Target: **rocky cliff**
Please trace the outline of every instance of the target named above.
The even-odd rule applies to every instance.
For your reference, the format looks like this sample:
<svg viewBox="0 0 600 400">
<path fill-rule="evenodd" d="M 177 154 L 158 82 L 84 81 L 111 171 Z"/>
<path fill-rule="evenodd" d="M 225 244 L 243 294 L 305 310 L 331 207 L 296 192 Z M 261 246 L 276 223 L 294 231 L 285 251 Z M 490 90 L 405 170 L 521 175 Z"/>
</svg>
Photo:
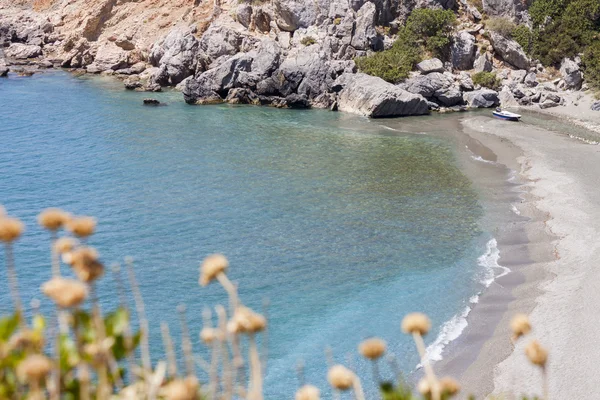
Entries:
<svg viewBox="0 0 600 400">
<path fill-rule="evenodd" d="M 190 105 L 222 102 L 260 104 L 281 107 L 319 107 L 344 110 L 374 117 L 419 114 L 442 107 L 493 106 L 503 100 L 525 103 L 543 99 L 535 92 L 537 70 L 516 42 L 496 34 L 485 34 L 479 11 L 465 0 L 246 0 L 0 0 L 0 42 L 5 52 L 0 54 L 0 76 L 12 68 L 17 73 L 27 66 L 67 68 L 83 72 L 108 74 L 123 78 L 126 89 L 156 91 L 165 86 L 176 86 Z M 413 9 L 418 7 L 454 9 L 460 17 L 448 61 L 428 60 L 420 64 L 419 71 L 402 84 L 396 85 L 362 76 L 348 76 L 357 73 L 354 58 L 392 47 L 395 33 Z M 517 20 L 527 20 L 526 3 L 520 0 L 483 0 L 483 8 L 492 15 L 505 15 Z M 499 68 L 505 95 L 491 94 L 473 84 L 467 71 L 488 71 Z M 581 85 L 577 63 L 565 64 L 563 85 Z M 526 84 L 527 78 L 535 83 Z"/>
</svg>

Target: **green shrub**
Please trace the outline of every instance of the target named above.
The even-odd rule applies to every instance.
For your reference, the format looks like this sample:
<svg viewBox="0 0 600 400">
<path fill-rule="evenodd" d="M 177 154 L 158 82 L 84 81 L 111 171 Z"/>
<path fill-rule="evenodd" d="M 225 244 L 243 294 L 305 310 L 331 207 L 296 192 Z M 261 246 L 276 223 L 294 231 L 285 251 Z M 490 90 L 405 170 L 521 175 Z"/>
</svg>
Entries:
<svg viewBox="0 0 600 400">
<path fill-rule="evenodd" d="M 584 54 L 582 59 L 584 72 L 586 80 L 590 86 L 595 89 L 600 90 L 600 42 L 596 41 L 585 50 Z"/>
<path fill-rule="evenodd" d="M 540 59 L 544 65 L 557 66 L 564 57 L 572 57 L 585 50 L 600 32 L 600 2 L 596 0 L 535 0 L 529 11 L 533 22 L 533 32 L 531 50 L 533 56 Z"/>
<path fill-rule="evenodd" d="M 534 33 L 530 28 L 525 25 L 518 25 L 512 30 L 511 35 L 512 39 L 519 43 L 523 49 L 527 54 L 531 54 L 533 49 L 534 37 L 535 37 Z"/>
<path fill-rule="evenodd" d="M 307 36 L 303 38 L 300 40 L 301 44 L 305 46 L 309 46 L 314 44 L 316 43 L 316 39 L 311 36 Z"/>
<path fill-rule="evenodd" d="M 502 17 L 495 17 L 490 19 L 485 23 L 486 27 L 490 30 L 498 33 L 503 36 L 508 38 L 512 37 L 512 34 L 516 27 L 515 23 L 510 20 L 510 19 Z"/>
<path fill-rule="evenodd" d="M 356 58 L 355 61 L 358 67 L 362 72 L 379 77 L 389 82 L 397 83 L 407 78 L 409 73 L 422 58 L 424 53 L 428 53 L 441 58 L 446 58 L 451 41 L 452 29 L 456 22 L 456 15 L 451 10 L 427 9 L 416 9 L 410 15 L 405 26 L 398 32 L 398 38 L 391 49 L 375 53 L 369 56 Z"/>
<path fill-rule="evenodd" d="M 473 83 L 492 89 L 497 89 L 500 85 L 500 79 L 496 77 L 496 74 L 492 72 L 487 72 L 483 71 L 473 74 L 472 77 Z"/>
</svg>

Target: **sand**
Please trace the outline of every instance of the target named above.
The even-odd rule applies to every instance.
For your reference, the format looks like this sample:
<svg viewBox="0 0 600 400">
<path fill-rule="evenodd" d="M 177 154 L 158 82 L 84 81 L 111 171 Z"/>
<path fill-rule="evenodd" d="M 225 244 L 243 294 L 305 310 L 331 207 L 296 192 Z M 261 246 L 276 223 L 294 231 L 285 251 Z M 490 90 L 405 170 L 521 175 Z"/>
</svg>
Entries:
<svg viewBox="0 0 600 400">
<path fill-rule="evenodd" d="M 596 366 L 600 358 L 600 322 L 597 317 L 600 304 L 600 206 L 600 147 L 569 138 L 569 132 L 559 133 L 540 128 L 526 122 L 512 123 L 481 116 L 464 120 L 465 131 L 497 154 L 498 162 L 513 166 L 518 172 L 519 189 L 522 200 L 517 206 L 521 219 L 514 222 L 513 228 L 499 233 L 500 264 L 511 268 L 512 273 L 498 280 L 485 292 L 469 317 L 469 327 L 449 350 L 449 356 L 436 367 L 457 376 L 462 383 L 466 393 L 473 393 L 482 398 L 491 393 L 504 399 L 519 398 L 520 394 L 541 395 L 541 372 L 525 359 L 523 347 L 532 338 L 538 339 L 550 352 L 548 371 L 550 378 L 549 392 L 551 399 L 594 398 L 598 380 Z M 509 339 L 508 323 L 515 312 L 529 313 L 534 329 L 532 335 L 513 346 Z M 600 116 L 590 111 L 581 123 L 600 123 Z M 553 109 L 555 114 L 568 111 L 568 106 Z"/>
</svg>

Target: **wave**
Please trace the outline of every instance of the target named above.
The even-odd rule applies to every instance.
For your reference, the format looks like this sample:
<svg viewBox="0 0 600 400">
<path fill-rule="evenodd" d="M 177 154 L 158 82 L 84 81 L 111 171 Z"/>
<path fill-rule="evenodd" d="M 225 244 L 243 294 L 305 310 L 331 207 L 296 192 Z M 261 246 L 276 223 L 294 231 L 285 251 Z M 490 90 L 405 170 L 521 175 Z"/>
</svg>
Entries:
<svg viewBox="0 0 600 400">
<path fill-rule="evenodd" d="M 439 361 L 443 359 L 443 350 L 448 344 L 458 338 L 468 325 L 467 318 L 472 310 L 474 304 L 478 303 L 482 290 L 469 299 L 469 304 L 459 313 L 454 316 L 443 324 L 435 341 L 426 348 L 426 357 L 431 361 Z M 477 262 L 483 269 L 483 275 L 479 282 L 486 288 L 490 286 L 495 280 L 510 273 L 510 269 L 499 264 L 500 254 L 496 239 L 493 238 L 487 242 L 485 253 L 478 258 Z M 496 270 L 500 271 L 496 276 Z M 417 368 L 421 367 L 420 363 Z"/>
<path fill-rule="evenodd" d="M 511 204 L 511 210 L 517 215 L 521 215 L 521 213 L 514 204 Z"/>
<path fill-rule="evenodd" d="M 471 155 L 471 158 L 474 160 L 482 162 L 489 164 L 495 165 L 499 164 L 497 162 L 485 159 L 480 156 L 476 155 Z"/>
</svg>

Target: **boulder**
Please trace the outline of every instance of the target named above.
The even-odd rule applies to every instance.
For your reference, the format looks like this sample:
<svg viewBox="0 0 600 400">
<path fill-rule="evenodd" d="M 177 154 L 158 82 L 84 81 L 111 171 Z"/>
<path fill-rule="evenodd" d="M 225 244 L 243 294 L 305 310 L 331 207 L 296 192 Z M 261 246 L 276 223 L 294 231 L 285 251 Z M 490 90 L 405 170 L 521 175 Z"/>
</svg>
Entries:
<svg viewBox="0 0 600 400">
<path fill-rule="evenodd" d="M 543 93 L 542 96 L 542 100 L 540 101 L 544 102 L 548 100 L 552 101 L 556 103 L 560 103 L 561 99 L 561 97 L 554 93 Z"/>
<path fill-rule="evenodd" d="M 253 16 L 254 22 L 255 27 L 261 32 L 266 33 L 270 32 L 271 28 L 271 17 L 269 13 L 265 11 L 262 7 L 255 9 Z"/>
<path fill-rule="evenodd" d="M 287 96 L 286 95 L 285 102 L 287 106 L 287 107 L 295 109 L 305 109 L 310 108 L 310 104 L 308 99 L 305 95 L 297 94 L 292 94 Z"/>
<path fill-rule="evenodd" d="M 436 102 L 444 106 L 449 107 L 459 105 L 463 103 L 463 95 L 459 88 L 453 86 L 450 87 L 441 89 L 435 92 L 434 95 Z"/>
<path fill-rule="evenodd" d="M 560 104 L 558 103 L 553 101 L 549 99 L 539 103 L 539 107 L 542 109 L 545 109 L 558 106 Z"/>
<path fill-rule="evenodd" d="M 526 70 L 512 70 L 510 73 L 510 78 L 512 82 L 516 84 L 519 84 L 523 83 L 528 73 Z"/>
<path fill-rule="evenodd" d="M 135 45 L 132 41 L 132 37 L 123 35 L 118 38 L 114 42 L 116 45 L 124 50 L 129 51 L 135 49 Z"/>
<path fill-rule="evenodd" d="M 533 72 L 529 72 L 525 77 L 523 82 L 526 86 L 531 88 L 535 87 L 540 83 L 538 83 L 536 74 Z"/>
<path fill-rule="evenodd" d="M 236 18 L 239 23 L 245 27 L 248 28 L 251 22 L 252 15 L 253 13 L 253 9 L 251 5 L 247 3 L 242 3 L 240 4 L 239 4 L 236 10 Z"/>
<path fill-rule="evenodd" d="M 528 70 L 530 62 L 527 56 L 520 45 L 515 41 L 507 38 L 492 30 L 490 37 L 490 41 L 497 54 L 507 63 L 519 69 L 523 69 Z"/>
<path fill-rule="evenodd" d="M 408 79 L 398 86 L 411 93 L 420 95 L 427 98 L 433 97 L 435 93 L 442 89 L 450 87 L 453 83 L 453 79 L 446 75 L 438 72 L 434 72 L 425 76 L 423 75 L 418 75 Z"/>
<path fill-rule="evenodd" d="M 592 103 L 591 108 L 592 111 L 600 111 L 600 101 L 596 101 Z"/>
<path fill-rule="evenodd" d="M 39 57 L 42 53 L 42 48 L 38 45 L 31 45 L 20 43 L 12 43 L 5 51 L 6 57 L 16 59 L 25 59 Z"/>
<path fill-rule="evenodd" d="M 143 102 L 144 105 L 152 105 L 154 106 L 159 105 L 161 104 L 159 100 L 151 98 L 146 98 L 148 99 L 144 99 Z"/>
<path fill-rule="evenodd" d="M 237 88 L 230 90 L 225 100 L 225 102 L 232 104 L 259 104 L 259 99 L 257 95 L 249 89 L 241 88 Z"/>
<path fill-rule="evenodd" d="M 193 34 L 193 30 L 176 28 L 171 31 L 163 40 L 155 44 L 150 55 L 150 62 L 159 69 L 151 80 L 161 85 L 176 85 L 189 76 L 194 75 L 196 68 L 197 59 L 199 52 L 199 43 Z"/>
<path fill-rule="evenodd" d="M 0 77 L 6 77 L 8 75 L 9 69 L 6 65 L 2 64 L 0 64 Z"/>
<path fill-rule="evenodd" d="M 498 96 L 500 103 L 501 107 L 511 107 L 518 106 L 519 104 L 511 91 L 507 86 L 504 86 L 500 92 Z"/>
<path fill-rule="evenodd" d="M 107 42 L 98 48 L 94 62 L 87 67 L 88 72 L 95 73 L 110 70 L 116 70 L 129 67 L 127 52 L 117 46 L 112 42 Z M 73 68 L 73 63 L 70 64 Z"/>
<path fill-rule="evenodd" d="M 451 57 L 453 68 L 460 70 L 469 70 L 473 68 L 473 64 L 475 60 L 477 48 L 475 44 L 476 40 L 474 36 L 465 31 L 461 31 L 454 35 L 451 50 Z"/>
<path fill-rule="evenodd" d="M 237 54 L 240 50 L 242 44 L 243 38 L 239 32 L 222 25 L 212 25 L 203 35 L 199 42 L 199 46 L 203 53 L 212 61 L 222 56 L 229 56 Z"/>
<path fill-rule="evenodd" d="M 355 74 L 345 74 L 338 78 L 334 86 L 341 86 L 342 88 L 338 96 L 338 107 L 340 111 L 344 111 L 375 118 L 378 117 L 391 117 L 411 115 L 420 115 L 428 113 L 428 103 L 422 96 L 413 94 L 406 91 L 377 77 L 370 76 L 362 73 Z"/>
<path fill-rule="evenodd" d="M 352 37 L 351 44 L 356 50 L 363 50 L 376 49 L 377 45 L 376 40 L 378 35 L 375 29 L 376 15 L 376 8 L 375 4 L 371 2 L 366 2 L 360 9 L 357 14 L 355 29 Z"/>
<path fill-rule="evenodd" d="M 471 77 L 469 73 L 462 71 L 464 72 L 460 72 L 458 79 L 460 89 L 463 91 L 470 91 L 474 90 L 474 85 Z"/>
<path fill-rule="evenodd" d="M 485 53 L 478 56 L 475 61 L 473 67 L 476 72 L 491 72 L 493 69 L 493 65 L 488 56 L 487 53 Z"/>
<path fill-rule="evenodd" d="M 442 61 L 437 58 L 433 58 L 422 61 L 416 65 L 417 70 L 424 74 L 428 74 L 434 72 L 444 72 L 444 66 Z"/>
<path fill-rule="evenodd" d="M 563 78 L 563 80 L 567 89 L 571 89 L 578 90 L 582 87 L 583 77 L 578 64 L 574 61 L 568 58 L 564 58 L 561 63 L 560 72 Z"/>
<path fill-rule="evenodd" d="M 466 92 L 463 94 L 463 98 L 469 107 L 474 108 L 486 108 L 493 107 L 499 105 L 500 101 L 497 92 L 493 90 L 487 89 L 474 90 L 476 91 Z"/>
<path fill-rule="evenodd" d="M 328 13 L 329 9 L 329 1 L 323 0 L 317 0 L 308 2 L 304 0 L 280 0 L 273 3 L 275 4 L 274 11 L 275 21 L 277 25 L 281 30 L 286 31 L 293 32 L 299 28 L 306 28 L 315 24 L 320 13 Z"/>
</svg>

